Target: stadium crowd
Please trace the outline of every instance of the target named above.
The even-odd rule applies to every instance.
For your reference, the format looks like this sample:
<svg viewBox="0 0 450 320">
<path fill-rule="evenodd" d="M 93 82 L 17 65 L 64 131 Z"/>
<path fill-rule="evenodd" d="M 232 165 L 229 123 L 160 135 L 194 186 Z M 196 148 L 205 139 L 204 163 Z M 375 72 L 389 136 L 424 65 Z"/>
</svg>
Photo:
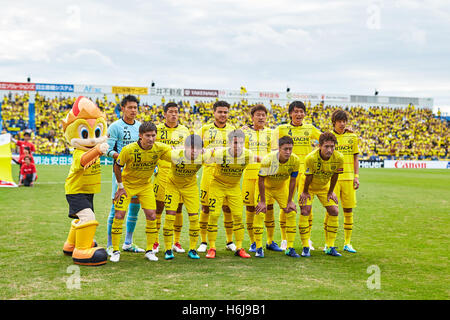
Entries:
<svg viewBox="0 0 450 320">
<path fill-rule="evenodd" d="M 325 105 L 321 103 L 313 105 L 308 100 L 306 121 L 311 123 L 322 131 L 331 130 L 331 114 L 338 108 L 344 108 L 351 116 L 350 125 L 361 138 L 360 160 L 381 160 L 392 159 L 429 160 L 449 159 L 448 149 L 450 141 L 447 122 L 433 115 L 432 110 L 420 108 L 410 105 L 406 108 L 349 106 L 341 105 Z M 36 147 L 35 154 L 70 154 L 69 144 L 64 139 L 61 122 L 76 99 L 75 97 L 46 97 L 37 93 L 35 99 L 35 114 L 36 132 L 32 134 L 32 141 Z M 3 130 L 12 133 L 15 138 L 20 140 L 29 123 L 29 94 L 5 95 L 2 100 L 1 111 L 2 124 Z M 180 123 L 190 128 L 198 129 L 212 118 L 212 106 L 215 101 L 199 102 L 192 104 L 188 101 L 179 101 L 180 111 Z M 160 104 L 141 104 L 137 119 L 141 121 L 151 121 L 158 124 L 163 122 L 163 106 L 167 101 L 163 98 Z M 231 104 L 229 121 L 236 127 L 250 123 L 250 105 L 244 100 L 239 103 Z M 120 117 L 120 101 L 122 97 L 116 95 L 113 101 L 109 100 L 106 95 L 94 101 L 106 113 L 108 125 Z M 271 128 L 289 121 L 288 111 L 288 104 L 281 105 L 271 102 L 268 123 Z M 18 148 L 13 143 L 13 152 Z"/>
</svg>

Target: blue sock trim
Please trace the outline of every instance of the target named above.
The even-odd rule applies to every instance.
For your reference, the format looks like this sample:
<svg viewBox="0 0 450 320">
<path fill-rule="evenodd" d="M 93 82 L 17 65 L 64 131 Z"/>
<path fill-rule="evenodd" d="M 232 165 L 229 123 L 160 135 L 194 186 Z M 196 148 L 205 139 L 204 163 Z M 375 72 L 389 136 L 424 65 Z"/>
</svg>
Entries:
<svg viewBox="0 0 450 320">
<path fill-rule="evenodd" d="M 111 208 L 107 222 L 107 246 L 112 246 L 112 242 L 111 233 L 112 226 L 115 214 L 115 209 L 113 204 L 112 203 Z"/>
<path fill-rule="evenodd" d="M 133 235 L 136 225 L 138 217 L 138 213 L 139 213 L 141 207 L 139 203 L 130 203 L 129 205 L 127 218 L 126 225 L 126 231 L 125 244 L 130 244 L 132 243 Z"/>
</svg>

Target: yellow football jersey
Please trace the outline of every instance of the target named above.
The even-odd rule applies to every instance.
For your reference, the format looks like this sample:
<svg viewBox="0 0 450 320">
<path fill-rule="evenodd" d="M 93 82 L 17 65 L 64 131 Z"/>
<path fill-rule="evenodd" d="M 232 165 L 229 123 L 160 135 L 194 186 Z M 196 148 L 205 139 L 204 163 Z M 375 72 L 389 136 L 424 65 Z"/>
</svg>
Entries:
<svg viewBox="0 0 450 320">
<path fill-rule="evenodd" d="M 159 159 L 163 159 L 167 161 L 170 161 L 172 147 L 160 142 L 155 142 L 151 149 L 147 150 L 142 149 L 138 141 L 126 146 L 122 149 L 116 162 L 119 166 L 124 167 L 122 173 L 122 178 L 125 184 L 138 186 L 140 185 L 149 183 Z"/>
<path fill-rule="evenodd" d="M 85 170 L 80 164 L 81 158 L 85 151 L 77 149 L 74 150 L 73 157 L 73 161 L 67 178 L 65 182 L 65 194 L 73 194 L 86 193 L 90 194 L 99 193 L 101 189 L 101 172 L 100 159 L 97 159 L 90 167 Z"/>
<path fill-rule="evenodd" d="M 343 173 L 344 157 L 339 151 L 334 151 L 330 159 L 326 161 L 321 158 L 320 153 L 320 149 L 317 149 L 312 152 L 308 154 L 305 160 L 305 175 L 313 175 L 313 179 L 309 187 L 311 189 L 316 190 L 320 190 L 325 189 L 328 185 L 334 173 Z"/>
<path fill-rule="evenodd" d="M 192 183 L 197 183 L 196 175 L 202 166 L 203 156 L 201 153 L 196 159 L 192 160 L 186 157 L 184 148 L 180 150 L 173 150 L 171 153 L 171 161 L 172 163 L 170 172 L 167 178 L 175 185 L 180 186 Z"/>
<path fill-rule="evenodd" d="M 227 123 L 223 128 L 218 128 L 213 121 L 213 123 L 203 125 L 198 133 L 202 139 L 204 148 L 212 149 L 216 148 L 225 147 L 227 146 L 227 140 L 228 134 L 232 131 L 236 129 L 233 125 Z M 211 166 L 210 164 L 206 164 L 206 166 Z"/>
<path fill-rule="evenodd" d="M 346 132 L 342 134 L 339 134 L 333 131 L 332 132 L 336 137 L 338 142 L 335 148 L 335 150 L 343 154 L 344 158 L 344 168 L 343 173 L 339 176 L 339 180 L 354 180 L 354 154 L 360 154 L 358 143 L 359 143 L 359 139 L 355 133 L 350 133 Z"/>
<path fill-rule="evenodd" d="M 255 154 L 262 158 L 271 152 L 271 140 L 272 130 L 269 128 L 265 128 L 261 130 L 256 130 L 251 127 L 242 130 L 245 132 L 245 148 L 251 150 Z M 244 179 L 258 179 L 258 172 L 261 166 L 261 163 L 256 162 L 251 159 L 250 163 L 247 167 L 244 173 Z"/>
<path fill-rule="evenodd" d="M 282 187 L 286 180 L 292 176 L 297 178 L 300 162 L 299 157 L 292 153 L 288 160 L 284 163 L 280 163 L 278 157 L 279 151 L 274 151 L 264 157 L 261 163 L 261 168 L 259 172 L 259 176 L 265 177 L 265 186 L 272 188 Z"/>
<path fill-rule="evenodd" d="M 190 131 L 186 126 L 179 124 L 173 128 L 168 127 L 165 123 L 160 123 L 162 124 L 157 125 L 157 134 L 156 141 L 163 143 L 175 148 L 179 147 L 183 147 L 186 137 L 190 135 Z M 171 163 L 161 159 L 158 163 L 158 167 L 163 168 L 171 168 Z"/>
<path fill-rule="evenodd" d="M 312 150 L 311 142 L 315 140 L 318 140 L 322 132 L 311 124 L 304 123 L 300 126 L 295 126 L 289 123 L 280 125 L 273 130 L 272 141 L 272 150 L 278 150 L 278 141 L 281 137 L 286 136 L 290 136 L 293 140 L 294 143 L 293 148 L 293 153 L 298 156 L 300 160 L 300 164 L 299 171 L 304 173 L 305 169 L 305 158 Z"/>
<path fill-rule="evenodd" d="M 249 149 L 244 149 L 242 153 L 237 157 L 232 156 L 229 151 L 229 148 L 223 148 L 215 151 L 213 155 L 210 160 L 214 162 L 214 168 L 213 179 L 225 185 L 232 187 L 240 183 L 240 181 L 242 174 L 249 163 L 250 159 L 254 157 L 253 153 Z"/>
</svg>

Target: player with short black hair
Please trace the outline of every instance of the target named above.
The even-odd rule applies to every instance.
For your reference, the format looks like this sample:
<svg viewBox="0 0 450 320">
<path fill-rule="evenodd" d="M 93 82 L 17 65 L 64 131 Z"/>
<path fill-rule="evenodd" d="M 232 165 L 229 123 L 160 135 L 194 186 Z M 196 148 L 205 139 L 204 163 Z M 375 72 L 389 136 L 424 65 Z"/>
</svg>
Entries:
<svg viewBox="0 0 450 320">
<path fill-rule="evenodd" d="M 132 95 L 126 95 L 121 102 L 122 117 L 118 120 L 114 121 L 108 128 L 108 143 L 109 147 L 106 155 L 116 161 L 122 149 L 126 146 L 138 140 L 141 123 L 136 119 L 138 111 L 139 103 L 138 99 Z M 141 206 L 137 197 L 133 197 L 130 202 L 128 212 L 126 224 L 126 237 L 122 249 L 125 251 L 140 253 L 146 251 L 133 243 L 133 235 Z M 107 251 L 110 256 L 113 252 L 111 230 L 115 214 L 114 198 L 117 190 L 117 183 L 114 173 L 112 179 L 112 191 L 111 195 L 112 203 L 107 222 Z"/>
<path fill-rule="evenodd" d="M 326 209 L 329 215 L 327 227 L 327 249 L 326 254 L 334 256 L 342 256 L 337 251 L 334 245 L 338 227 L 338 200 L 334 191 L 335 186 L 339 176 L 343 172 L 344 164 L 344 158 L 342 154 L 334 149 L 338 141 L 332 133 L 327 132 L 320 135 L 319 140 L 319 148 L 308 154 L 305 160 L 305 176 L 302 193 L 298 196 L 301 210 L 300 223 L 300 235 L 303 245 L 302 256 L 306 257 L 310 256 L 310 251 L 309 242 L 310 232 L 308 218 L 311 212 L 312 200 L 316 194 L 322 204 Z"/>
</svg>

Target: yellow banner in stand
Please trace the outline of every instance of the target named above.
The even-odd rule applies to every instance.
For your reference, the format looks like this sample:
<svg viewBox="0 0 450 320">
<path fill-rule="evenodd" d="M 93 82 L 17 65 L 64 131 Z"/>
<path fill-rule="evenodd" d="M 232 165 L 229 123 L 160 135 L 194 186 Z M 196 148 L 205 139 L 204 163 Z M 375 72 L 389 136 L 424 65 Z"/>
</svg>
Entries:
<svg viewBox="0 0 450 320">
<path fill-rule="evenodd" d="M 112 93 L 115 94 L 125 94 L 144 95 L 148 95 L 148 88 L 146 87 L 129 87 L 117 86 L 113 86 L 112 89 Z"/>
</svg>

